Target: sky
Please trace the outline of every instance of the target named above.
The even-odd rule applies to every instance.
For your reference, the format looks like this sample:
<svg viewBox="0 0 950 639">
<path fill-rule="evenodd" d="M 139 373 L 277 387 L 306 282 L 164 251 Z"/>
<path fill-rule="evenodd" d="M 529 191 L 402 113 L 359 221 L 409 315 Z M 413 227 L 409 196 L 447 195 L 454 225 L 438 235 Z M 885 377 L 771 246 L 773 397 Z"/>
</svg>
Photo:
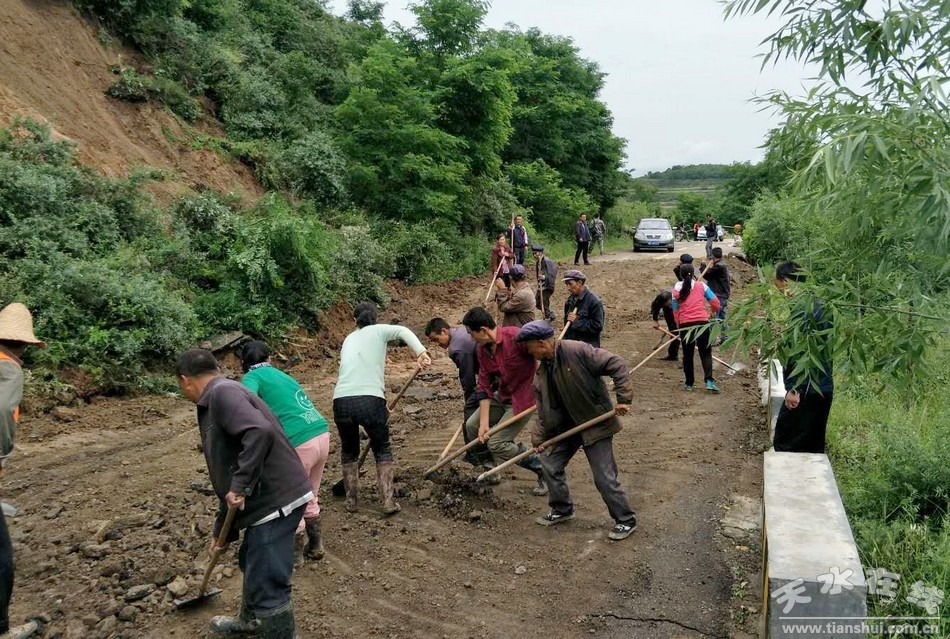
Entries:
<svg viewBox="0 0 950 639">
<path fill-rule="evenodd" d="M 804 81 L 812 75 L 793 61 L 759 70 L 762 62 L 755 57 L 764 50 L 759 43 L 779 25 L 758 16 L 723 20 L 722 5 L 716 0 L 493 0 L 484 25 L 499 29 L 512 22 L 524 30 L 537 26 L 542 32 L 571 37 L 584 57 L 595 61 L 608 76 L 601 98 L 614 114 L 614 133 L 628 141 L 626 167 L 637 175 L 679 164 L 754 162 L 762 158 L 761 146 L 769 129 L 780 123 L 777 117 L 749 99 L 776 89 L 802 94 Z M 388 0 L 384 17 L 408 27 L 415 23 L 406 0 Z M 346 12 L 346 0 L 329 1 L 336 13 Z"/>
</svg>

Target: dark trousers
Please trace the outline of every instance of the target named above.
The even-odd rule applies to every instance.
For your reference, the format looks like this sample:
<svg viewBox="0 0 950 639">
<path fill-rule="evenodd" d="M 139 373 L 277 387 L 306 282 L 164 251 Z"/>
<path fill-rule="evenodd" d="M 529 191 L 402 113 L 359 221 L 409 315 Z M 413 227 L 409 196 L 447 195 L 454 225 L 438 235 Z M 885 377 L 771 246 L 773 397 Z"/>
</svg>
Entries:
<svg viewBox="0 0 950 639">
<path fill-rule="evenodd" d="M 663 307 L 663 313 L 667 328 L 670 333 L 676 334 L 677 328 L 672 308 Z M 675 340 L 668 346 L 668 357 L 671 359 L 677 359 L 679 351 L 680 340 Z"/>
<path fill-rule="evenodd" d="M 822 394 L 812 392 L 800 394 L 800 404 L 794 409 L 789 409 L 782 403 L 776 425 L 773 444 L 776 452 L 788 452 L 824 453 L 826 428 L 834 394 L 830 392 Z"/>
<path fill-rule="evenodd" d="M 700 358 L 704 375 L 704 381 L 713 381 L 712 366 L 712 349 L 709 338 L 709 327 L 708 322 L 696 322 L 694 323 L 686 323 L 679 327 L 679 331 L 683 345 L 683 367 L 686 385 L 693 386 L 695 382 L 694 371 L 694 350 L 698 348 Z M 694 327 L 702 327 L 698 329 L 686 330 Z"/>
<path fill-rule="evenodd" d="M 493 466 L 491 455 L 486 445 L 480 444 L 466 452 L 465 459 L 474 466 L 482 466 L 489 467 Z M 463 409 L 463 417 L 466 423 L 479 408 L 480 395 L 474 391 L 466 400 Z M 463 438 L 466 445 L 475 439 L 463 425 Z"/>
<path fill-rule="evenodd" d="M 9 630 L 9 608 L 14 582 L 14 562 L 12 545 L 3 513 L 0 510 L 0 635 Z"/>
<path fill-rule="evenodd" d="M 525 261 L 525 247 L 514 247 L 513 251 L 516 263 L 517 264 L 524 265 Z"/>
<path fill-rule="evenodd" d="M 589 244 L 590 244 L 589 240 L 587 241 L 583 241 L 577 240 L 577 248 L 574 260 L 574 264 L 577 265 L 580 258 L 583 254 L 583 260 L 584 264 L 589 264 L 588 256 Z"/>
<path fill-rule="evenodd" d="M 617 523 L 629 523 L 635 519 L 635 514 L 620 483 L 612 446 L 612 436 L 583 447 L 590 466 L 595 485 L 608 509 L 610 515 Z M 553 513 L 562 514 L 573 513 L 573 505 L 566 479 L 566 467 L 576 452 L 583 444 L 582 438 L 579 434 L 560 442 L 540 455 L 544 483 L 549 487 L 549 505 Z"/>
<path fill-rule="evenodd" d="M 281 517 L 260 525 L 245 528 L 243 542 L 239 551 L 239 566 L 243 573 L 243 599 L 248 609 L 258 618 L 264 618 L 285 611 L 291 602 L 291 579 L 293 571 L 295 548 L 294 538 L 296 529 L 306 508 L 305 503 L 285 517 Z"/>
<path fill-rule="evenodd" d="M 544 318 L 550 322 L 553 322 L 556 316 L 551 308 L 550 299 L 553 293 L 553 290 L 546 290 L 542 289 L 535 292 L 536 309 L 542 310 L 542 300 L 543 304 Z"/>
<path fill-rule="evenodd" d="M 360 439 L 359 426 L 363 427 L 369 437 L 371 447 L 376 461 L 393 461 L 388 424 L 388 411 L 385 399 L 373 396 L 355 396 L 335 399 L 333 403 L 333 413 L 341 441 L 341 463 L 353 463 L 358 461 L 360 450 Z"/>
</svg>

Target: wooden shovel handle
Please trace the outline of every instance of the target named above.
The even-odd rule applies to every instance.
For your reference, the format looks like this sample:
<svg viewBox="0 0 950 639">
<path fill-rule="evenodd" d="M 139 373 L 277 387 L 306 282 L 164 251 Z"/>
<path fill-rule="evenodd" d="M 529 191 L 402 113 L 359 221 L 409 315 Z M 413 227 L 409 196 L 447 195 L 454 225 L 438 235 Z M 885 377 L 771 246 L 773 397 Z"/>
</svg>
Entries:
<svg viewBox="0 0 950 639">
<path fill-rule="evenodd" d="M 414 370 L 410 377 L 401 388 L 395 397 L 391 400 L 387 406 L 387 410 L 391 412 L 396 406 L 408 388 L 412 383 L 421 370 L 421 367 L 417 366 Z"/>
<path fill-rule="evenodd" d="M 424 476 L 430 475 L 467 451 L 481 444 L 480 440 L 476 438 L 464 446 L 449 454 L 441 459 L 432 467 L 425 471 Z M 487 432 L 488 437 L 535 412 L 537 408 L 535 405 L 509 419 L 501 422 Z"/>
<path fill-rule="evenodd" d="M 616 413 L 615 408 L 605 413 L 582 424 L 542 442 L 539 446 L 530 449 L 479 475 L 476 481 L 481 481 L 486 478 L 497 473 L 506 468 L 519 462 L 533 454 L 535 454 L 559 442 L 596 425 L 614 416 Z"/>
<path fill-rule="evenodd" d="M 226 548 L 227 541 L 234 519 L 239 508 L 236 504 L 228 507 L 229 508 L 216 540 L 216 546 L 211 555 L 208 566 L 205 572 L 199 593 L 199 597 L 203 596 L 206 591 L 213 570 Z"/>
</svg>

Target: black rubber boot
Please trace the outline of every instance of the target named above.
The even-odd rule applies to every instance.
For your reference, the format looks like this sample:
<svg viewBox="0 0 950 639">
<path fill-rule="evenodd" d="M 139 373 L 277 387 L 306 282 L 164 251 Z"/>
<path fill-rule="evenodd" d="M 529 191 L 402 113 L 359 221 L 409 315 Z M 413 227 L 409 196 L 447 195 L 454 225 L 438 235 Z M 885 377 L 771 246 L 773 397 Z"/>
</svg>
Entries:
<svg viewBox="0 0 950 639">
<path fill-rule="evenodd" d="M 383 461 L 376 464 L 378 489 L 382 510 L 384 515 L 392 515 L 399 512 L 401 508 L 399 504 L 393 499 L 394 485 L 394 473 L 393 462 L 389 461 Z"/>
<path fill-rule="evenodd" d="M 253 613 L 242 603 L 238 616 L 221 615 L 213 617 L 210 622 L 210 627 L 213 632 L 221 634 L 244 634 L 248 635 L 257 633 L 260 623 L 255 617 Z"/>
<path fill-rule="evenodd" d="M 356 462 L 342 464 L 342 471 L 346 497 L 344 507 L 347 512 L 354 512 L 357 510 L 359 481 L 359 464 Z"/>
<path fill-rule="evenodd" d="M 321 560 L 324 556 L 324 549 L 322 544 L 322 540 L 320 522 L 320 516 L 305 519 L 305 529 L 307 536 L 307 543 L 303 553 L 306 558 L 316 560 Z"/>
<path fill-rule="evenodd" d="M 298 639 L 295 630 L 295 623 L 292 604 L 288 604 L 284 609 L 275 614 L 260 618 L 260 624 L 256 636 L 260 639 Z"/>
</svg>

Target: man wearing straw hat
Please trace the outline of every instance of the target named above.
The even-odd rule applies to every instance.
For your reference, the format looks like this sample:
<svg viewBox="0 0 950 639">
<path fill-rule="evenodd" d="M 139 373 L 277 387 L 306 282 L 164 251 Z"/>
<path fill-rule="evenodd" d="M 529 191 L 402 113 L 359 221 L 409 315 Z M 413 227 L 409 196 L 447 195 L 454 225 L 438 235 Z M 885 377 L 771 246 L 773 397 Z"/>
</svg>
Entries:
<svg viewBox="0 0 950 639">
<path fill-rule="evenodd" d="M 32 315 L 22 303 L 11 303 L 0 311 L 0 468 L 5 467 L 14 451 L 14 440 L 19 417 L 19 405 L 22 399 L 24 380 L 21 365 L 21 358 L 28 345 L 45 349 L 46 345 L 34 335 Z M 25 639 L 33 636 L 40 628 L 36 620 L 11 630 L 9 626 L 9 609 L 14 579 L 13 549 L 4 517 L 0 510 L 0 635 L 8 637 L 2 633 L 9 632 L 10 639 Z"/>
<path fill-rule="evenodd" d="M 540 364 L 533 381 L 538 420 L 531 434 L 534 446 L 612 410 L 621 416 L 628 413 L 633 393 L 629 367 L 615 354 L 579 341 L 554 339 L 554 329 L 545 321 L 533 321 L 521 328 L 516 338 Z M 579 448 L 583 447 L 596 485 L 615 523 L 608 535 L 609 539 L 618 541 L 626 538 L 636 529 L 636 516 L 619 481 L 611 438 L 623 428 L 616 415 L 608 419 L 554 445 L 540 455 L 543 478 L 548 487 L 550 512 L 536 520 L 539 525 L 550 526 L 574 519 L 573 505 L 566 479 L 566 467 Z M 613 378 L 617 404 L 613 406 L 603 376 Z"/>
</svg>

